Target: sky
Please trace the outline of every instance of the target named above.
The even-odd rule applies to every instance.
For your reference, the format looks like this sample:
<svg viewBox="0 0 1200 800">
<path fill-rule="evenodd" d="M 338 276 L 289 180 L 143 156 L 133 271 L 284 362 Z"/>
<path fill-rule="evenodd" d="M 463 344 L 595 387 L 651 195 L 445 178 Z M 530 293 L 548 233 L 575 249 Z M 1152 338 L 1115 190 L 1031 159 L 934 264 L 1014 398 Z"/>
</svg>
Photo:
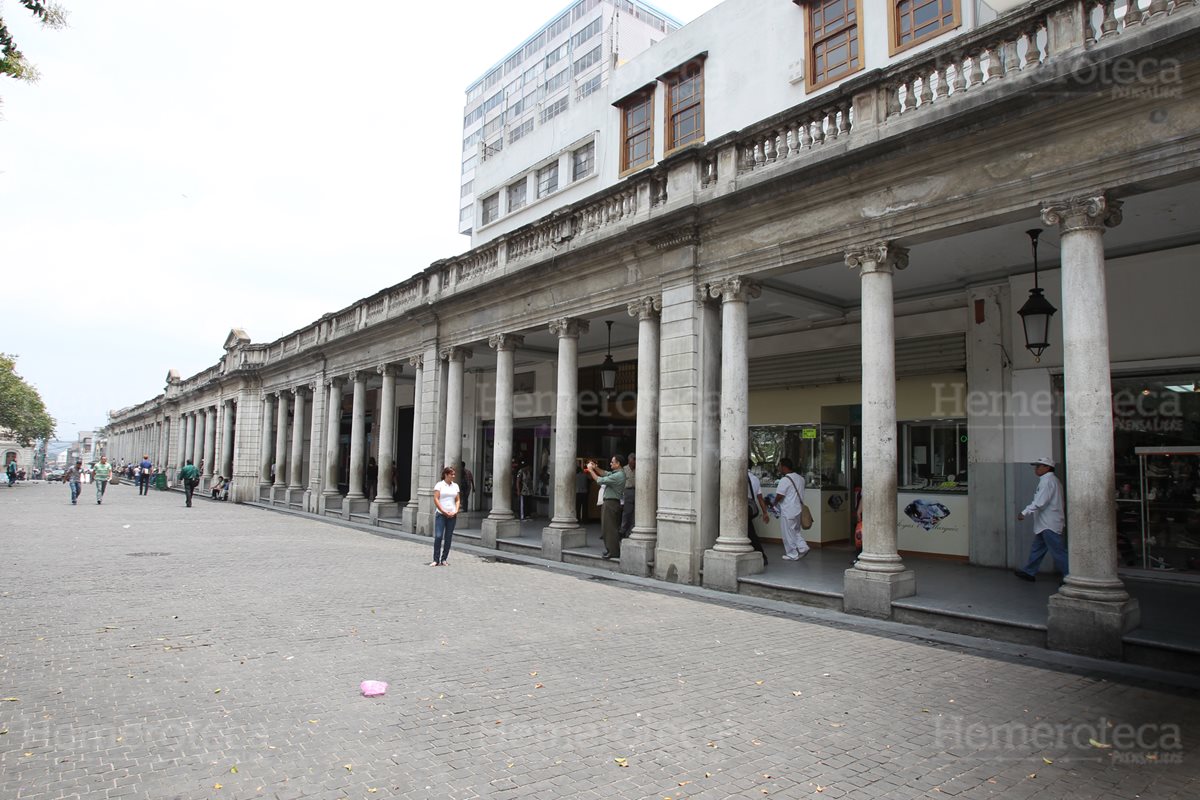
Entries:
<svg viewBox="0 0 1200 800">
<path fill-rule="evenodd" d="M 41 74 L 36 84 L 0 79 L 0 201 L 0 352 L 17 355 L 17 372 L 38 389 L 64 440 L 106 424 L 108 411 L 144 402 L 161 393 L 170 368 L 186 378 L 216 363 L 230 328 L 243 328 L 255 343 L 271 341 L 468 248 L 468 239 L 456 232 L 465 87 L 564 8 L 567 0 L 521 0 L 513 4 L 464 0 L 443 5 L 395 0 L 364 0 L 351 4 L 302 0 L 58 0 L 68 11 L 68 28 L 41 29 L 17 2 L 0 0 L 6 22 L 19 47 Z M 716 0 L 664 0 L 653 4 L 685 24 L 717 4 Z"/>
</svg>

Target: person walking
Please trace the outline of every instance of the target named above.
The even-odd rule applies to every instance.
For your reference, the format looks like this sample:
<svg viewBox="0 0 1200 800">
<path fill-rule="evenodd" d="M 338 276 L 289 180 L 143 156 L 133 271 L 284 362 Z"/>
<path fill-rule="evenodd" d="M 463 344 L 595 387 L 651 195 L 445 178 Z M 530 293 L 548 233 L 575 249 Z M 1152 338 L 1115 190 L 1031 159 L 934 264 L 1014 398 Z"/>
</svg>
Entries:
<svg viewBox="0 0 1200 800">
<path fill-rule="evenodd" d="M 636 496 L 635 485 L 636 453 L 629 453 L 625 467 L 626 481 L 622 501 L 622 514 L 619 534 L 621 539 L 627 538 L 633 529 L 635 522 L 635 502 Z"/>
<path fill-rule="evenodd" d="M 107 460 L 107 456 L 102 455 L 99 462 L 93 467 L 93 476 L 96 486 L 96 500 L 97 504 L 101 504 L 109 481 L 112 476 L 112 467 Z"/>
<path fill-rule="evenodd" d="M 1058 570 L 1065 578 L 1069 572 L 1068 555 L 1063 536 L 1065 529 L 1065 516 L 1063 500 L 1063 488 L 1055 472 L 1055 461 L 1043 456 L 1030 464 L 1039 478 L 1039 483 L 1032 501 L 1016 518 L 1021 522 L 1028 516 L 1032 516 L 1035 534 L 1028 563 L 1022 568 L 1014 570 L 1014 576 L 1032 583 L 1048 550 Z"/>
<path fill-rule="evenodd" d="M 621 507 L 620 502 L 625 490 L 626 478 L 624 457 L 614 454 L 610 461 L 610 470 L 601 469 L 594 460 L 587 463 L 587 470 L 602 490 L 601 530 L 605 548 L 602 559 L 619 559 L 621 543 L 620 531 L 621 517 Z"/>
<path fill-rule="evenodd" d="M 456 523 L 462 500 L 459 486 L 455 481 L 456 474 L 454 468 L 447 466 L 442 470 L 442 480 L 435 485 L 433 495 L 436 509 L 435 515 L 434 559 L 430 566 L 448 566 L 448 556 Z"/>
<path fill-rule="evenodd" d="M 193 463 L 192 459 L 188 459 L 185 465 L 180 471 L 178 476 L 185 488 L 185 499 L 186 507 L 191 507 L 195 489 L 199 482 L 200 478 L 200 471 Z"/>
<path fill-rule="evenodd" d="M 803 510 L 803 495 L 805 487 L 805 479 L 794 471 L 794 463 L 790 458 L 784 457 L 779 460 L 777 467 L 781 477 L 776 488 L 775 503 L 779 511 L 784 549 L 783 560 L 797 561 L 809 554 L 810 548 L 802 534 L 801 517 Z"/>
<path fill-rule="evenodd" d="M 147 495 L 151 484 L 151 474 L 153 469 L 153 465 L 148 454 L 144 454 L 140 463 L 140 470 L 138 476 L 138 485 L 139 495 Z"/>
<path fill-rule="evenodd" d="M 71 503 L 75 505 L 81 492 L 81 482 L 83 470 L 82 459 L 77 459 L 74 465 L 69 468 L 63 475 L 63 482 L 69 485 L 71 496 Z"/>
</svg>

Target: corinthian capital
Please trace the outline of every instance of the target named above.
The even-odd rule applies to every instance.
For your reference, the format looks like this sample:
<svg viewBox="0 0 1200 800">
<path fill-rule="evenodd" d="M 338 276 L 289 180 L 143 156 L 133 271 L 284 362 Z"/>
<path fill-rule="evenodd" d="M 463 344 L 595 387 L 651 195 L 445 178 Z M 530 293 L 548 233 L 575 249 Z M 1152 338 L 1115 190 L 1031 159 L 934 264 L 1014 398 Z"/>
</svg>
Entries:
<svg viewBox="0 0 1200 800">
<path fill-rule="evenodd" d="M 892 241 L 883 240 L 861 247 L 847 250 L 845 254 L 845 264 L 852 269 L 859 269 L 862 273 L 879 272 L 891 272 L 904 269 L 908 266 L 909 252 L 907 248 L 897 246 Z"/>
<path fill-rule="evenodd" d="M 587 320 L 576 318 L 563 317 L 549 322 L 549 331 L 560 338 L 576 338 L 580 335 L 588 332 L 590 324 Z"/>
<path fill-rule="evenodd" d="M 378 366 L 376 370 L 381 376 L 388 377 L 394 377 L 399 374 L 400 368 L 399 366 L 391 363 L 386 363 Z"/>
<path fill-rule="evenodd" d="M 511 351 L 522 345 L 524 341 L 524 337 L 516 334 L 503 333 L 490 336 L 488 342 L 490 347 L 498 351 Z"/>
<path fill-rule="evenodd" d="M 464 361 L 472 356 L 473 352 L 467 348 L 459 346 L 453 346 L 444 348 L 440 351 L 440 358 L 450 361 Z"/>
<path fill-rule="evenodd" d="M 761 295 L 761 288 L 759 284 L 741 276 L 735 276 L 709 284 L 709 292 L 713 298 L 718 298 L 725 302 L 737 301 L 746 302 Z"/>
<path fill-rule="evenodd" d="M 1044 201 L 1041 205 L 1041 214 L 1044 224 L 1058 227 L 1060 234 L 1081 230 L 1095 230 L 1102 231 L 1106 227 L 1114 227 L 1122 221 L 1121 201 L 1112 199 L 1102 194 L 1079 196 L 1057 201 Z"/>
<path fill-rule="evenodd" d="M 649 319 L 661 312 L 662 304 L 661 296 L 647 296 L 628 304 L 627 309 L 629 315 L 640 320 Z"/>
<path fill-rule="evenodd" d="M 415 369 L 423 369 L 424 358 L 422 354 L 417 354 L 409 357 L 409 365 Z"/>
</svg>

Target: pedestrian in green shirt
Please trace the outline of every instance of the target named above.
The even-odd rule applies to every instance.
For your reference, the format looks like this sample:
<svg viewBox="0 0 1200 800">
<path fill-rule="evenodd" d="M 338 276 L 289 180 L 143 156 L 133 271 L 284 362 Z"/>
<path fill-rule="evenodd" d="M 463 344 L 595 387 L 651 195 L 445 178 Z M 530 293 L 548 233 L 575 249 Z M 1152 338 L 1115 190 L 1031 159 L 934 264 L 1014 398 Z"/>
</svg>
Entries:
<svg viewBox="0 0 1200 800">
<path fill-rule="evenodd" d="M 107 456 L 101 456 L 99 463 L 95 464 L 93 468 L 93 476 L 96 486 L 96 498 L 97 504 L 101 504 L 109 481 L 112 475 L 112 467 L 107 461 Z"/>
<path fill-rule="evenodd" d="M 194 491 L 200 480 L 200 472 L 193 464 L 192 460 L 188 459 L 185 466 L 180 470 L 179 477 L 183 483 L 185 490 L 186 507 L 191 507 Z"/>
<path fill-rule="evenodd" d="M 585 469 L 601 487 L 602 499 L 601 525 L 605 551 L 602 557 L 606 559 L 620 559 L 620 543 L 621 501 L 626 485 L 625 459 L 619 455 L 613 455 L 610 461 L 610 470 L 606 471 L 597 465 L 595 461 L 589 461 Z"/>
</svg>

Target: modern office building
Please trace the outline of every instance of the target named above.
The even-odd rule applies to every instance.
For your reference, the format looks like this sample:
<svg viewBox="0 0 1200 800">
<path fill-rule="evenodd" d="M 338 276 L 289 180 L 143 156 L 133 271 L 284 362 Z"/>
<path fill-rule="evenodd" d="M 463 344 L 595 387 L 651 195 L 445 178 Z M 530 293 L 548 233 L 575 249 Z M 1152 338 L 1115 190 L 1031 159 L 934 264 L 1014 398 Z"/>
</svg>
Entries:
<svg viewBox="0 0 1200 800">
<path fill-rule="evenodd" d="M 209 470 L 232 471 L 235 498 L 428 534 L 432 529 L 431 490 L 443 465 L 465 463 L 477 477 L 468 525 L 484 546 L 539 554 L 547 559 L 602 563 L 580 522 L 595 511 L 575 504 L 579 460 L 637 450 L 636 525 L 619 552 L 621 571 L 965 630 L 979 629 L 950 590 L 995 579 L 1025 589 L 1008 571 L 1025 564 L 1035 532 L 1016 516 L 1035 491 L 1034 459 L 1053 459 L 1066 486 L 1070 575 L 1035 613 L 1005 626 L 1003 636 L 1064 650 L 1142 659 L 1162 617 L 1143 613 L 1135 586 L 1167 576 L 1186 583 L 1200 571 L 1200 325 L 1192 307 L 1200 291 L 1200 68 L 1200 10 L 1185 0 L 1117 4 L 1084 0 L 1039 0 L 1001 12 L 951 0 L 729 0 L 608 72 L 600 103 L 570 105 L 538 144 L 521 140 L 476 165 L 472 249 L 269 343 L 232 331 L 216 364 L 186 379 L 172 374 L 164 394 L 110 416 L 121 458 L 148 441 L 168 464 L 203 451 Z M 772 494 L 780 456 L 795 461 L 815 523 L 805 536 L 837 569 L 818 571 L 819 558 L 766 565 L 747 533 L 776 538 L 778 522 L 747 519 L 748 468 Z M 937 585 L 932 563 L 980 570 L 971 581 Z M 1154 652 L 1200 652 L 1186 632 Z M 534 535 L 514 518 L 519 503 L 543 521 Z M 549 164 L 558 164 L 558 189 L 537 198 Z M 863 517 L 863 553 L 850 546 L 859 509 Z M 591 169 L 573 189 L 575 160 Z M 996 613 L 1030 606 L 1015 598 Z M 527 476 L 513 498 L 514 472 Z"/>
</svg>

